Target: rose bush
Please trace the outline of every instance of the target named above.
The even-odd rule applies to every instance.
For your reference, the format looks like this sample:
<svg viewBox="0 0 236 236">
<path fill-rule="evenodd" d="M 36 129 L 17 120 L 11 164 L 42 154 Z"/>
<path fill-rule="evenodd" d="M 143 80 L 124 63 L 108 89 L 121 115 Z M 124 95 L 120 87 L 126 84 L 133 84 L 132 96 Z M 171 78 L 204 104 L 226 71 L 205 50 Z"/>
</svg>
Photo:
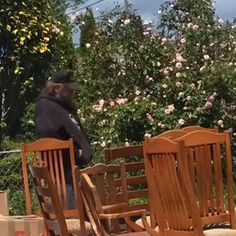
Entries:
<svg viewBox="0 0 236 236">
<path fill-rule="evenodd" d="M 235 129 L 235 103 L 236 49 L 236 25 L 224 22 L 214 16 L 214 10 L 209 1 L 196 1 L 196 6 L 191 8 L 191 12 L 187 11 L 184 1 L 169 1 L 161 6 L 159 13 L 159 23 L 156 27 L 149 21 L 141 21 L 133 12 L 125 13 L 117 8 L 113 11 L 102 15 L 97 27 L 93 41 L 88 41 L 90 46 L 79 71 L 81 83 L 81 91 L 78 99 L 80 108 L 80 115 L 87 125 L 88 131 L 96 141 L 101 140 L 103 144 L 110 140 L 112 145 L 137 142 L 141 141 L 146 133 L 156 134 L 169 129 L 179 128 L 184 126 L 198 124 L 208 127 L 218 126 L 221 130 L 230 129 L 233 133 Z M 203 8 L 197 7 L 200 3 L 205 4 Z"/>
</svg>

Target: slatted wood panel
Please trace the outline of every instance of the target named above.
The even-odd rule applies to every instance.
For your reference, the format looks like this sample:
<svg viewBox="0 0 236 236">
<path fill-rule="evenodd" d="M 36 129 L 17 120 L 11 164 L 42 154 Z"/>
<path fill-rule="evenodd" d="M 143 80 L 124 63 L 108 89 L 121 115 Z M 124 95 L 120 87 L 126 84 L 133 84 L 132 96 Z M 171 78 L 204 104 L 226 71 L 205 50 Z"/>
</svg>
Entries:
<svg viewBox="0 0 236 236">
<path fill-rule="evenodd" d="M 47 167 L 35 167 L 31 166 L 30 169 L 31 174 L 32 172 L 33 179 L 38 197 L 42 213 L 48 233 L 49 236 L 57 235 L 60 236 L 68 236 L 70 235 L 67 229 L 67 228 L 63 212 L 60 201 L 57 194 L 56 187 L 53 182 L 48 169 Z"/>
<path fill-rule="evenodd" d="M 146 177 L 144 173 L 144 167 L 143 158 L 142 145 L 129 145 L 131 146 L 105 149 L 105 155 L 106 163 L 110 163 L 112 162 L 119 163 L 124 162 L 126 172 L 125 177 L 126 175 L 127 187 L 127 203 L 129 203 L 129 210 L 144 209 L 142 208 L 148 209 L 148 205 L 147 196 L 148 195 L 147 188 L 147 184 Z M 119 201 L 120 199 L 119 195 L 118 197 Z"/>
<path fill-rule="evenodd" d="M 231 154 L 231 149 L 229 135 L 228 133 L 216 133 L 205 131 L 195 131 L 174 140 L 179 141 L 183 141 L 186 149 L 188 160 L 188 166 L 190 173 L 192 185 L 199 202 L 199 208 L 203 224 L 213 224 L 228 221 L 230 221 L 231 228 L 236 228 L 233 195 L 232 161 Z M 226 198 L 227 200 L 228 209 L 226 209 L 225 200 Z M 225 181 L 225 188 L 224 185 L 224 179 Z M 227 178 L 223 178 L 224 175 Z"/>
<path fill-rule="evenodd" d="M 82 170 L 81 169 L 81 174 L 85 173 L 89 176 L 92 181 L 92 182 L 96 188 L 96 192 L 99 194 L 94 196 L 98 197 L 99 196 L 97 205 L 98 207 L 98 213 L 103 213 L 104 211 L 104 206 L 111 205 L 115 205 L 119 203 L 122 203 L 118 209 L 116 210 L 121 210 L 124 205 L 121 205 L 126 202 L 127 195 L 126 194 L 126 188 L 123 187 L 123 183 L 121 177 L 121 166 L 115 165 L 96 164 L 98 165 L 96 165 L 92 167 L 88 167 Z M 115 232 L 119 232 L 119 224 L 118 220 L 114 220 L 111 222 L 115 230 Z M 107 225 L 107 231 L 109 231 L 109 226 Z M 106 223 L 108 224 L 109 222 Z"/>
<path fill-rule="evenodd" d="M 158 223 L 159 230 L 159 234 L 151 228 L 149 228 L 151 235 L 169 235 L 180 236 L 184 235 L 188 236 L 193 235 L 198 236 L 203 235 L 203 231 L 200 218 L 200 214 L 197 206 L 197 202 L 194 195 L 189 176 L 186 166 L 185 158 L 183 156 L 183 149 L 184 151 L 183 143 L 178 143 L 166 138 L 160 137 L 153 138 L 146 138 L 143 147 L 144 152 L 145 170 L 147 177 L 150 195 L 150 204 L 151 206 L 150 211 L 152 215 Z"/>
<path fill-rule="evenodd" d="M 21 153 L 24 184 L 26 203 L 26 210 L 27 214 L 32 214 L 31 202 L 29 186 L 29 178 L 28 174 L 27 163 L 31 160 L 32 163 L 37 166 L 48 166 L 52 180 L 56 187 L 57 192 L 59 196 L 59 199 L 63 206 L 64 213 L 66 217 L 78 216 L 76 209 L 68 209 L 68 203 L 66 185 L 65 180 L 63 156 L 65 155 L 65 152 L 67 152 L 68 161 L 72 170 L 75 165 L 75 159 L 74 154 L 73 143 L 72 139 L 65 141 L 54 139 L 45 138 L 41 139 L 29 144 L 23 144 Z M 73 175 L 72 176 L 73 183 L 75 187 L 75 179 Z"/>
</svg>

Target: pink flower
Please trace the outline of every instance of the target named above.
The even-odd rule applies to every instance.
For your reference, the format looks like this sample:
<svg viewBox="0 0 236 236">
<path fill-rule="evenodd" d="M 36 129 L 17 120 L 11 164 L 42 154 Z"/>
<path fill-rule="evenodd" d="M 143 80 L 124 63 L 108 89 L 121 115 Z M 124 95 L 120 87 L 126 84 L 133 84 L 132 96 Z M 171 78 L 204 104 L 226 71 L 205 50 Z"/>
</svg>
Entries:
<svg viewBox="0 0 236 236">
<path fill-rule="evenodd" d="M 187 101 L 189 101 L 191 100 L 191 96 L 187 96 L 186 100 L 187 98 Z"/>
<path fill-rule="evenodd" d="M 178 124 L 180 125 L 184 125 L 185 124 L 185 120 L 183 119 L 179 119 Z"/>
<path fill-rule="evenodd" d="M 105 102 L 104 99 L 100 99 L 99 102 L 99 104 L 102 108 Z"/>
<path fill-rule="evenodd" d="M 177 86 L 175 87 L 180 87 L 181 86 L 181 82 L 177 81 L 175 85 Z"/>
<path fill-rule="evenodd" d="M 145 79 L 147 79 L 145 80 L 152 82 L 150 81 L 154 81 L 153 77 L 151 77 L 147 75 Z"/>
<path fill-rule="evenodd" d="M 193 23 L 188 23 L 187 27 L 190 28 L 194 27 L 193 26 Z"/>
<path fill-rule="evenodd" d="M 91 46 L 91 44 L 90 43 L 86 43 L 86 46 L 85 44 L 86 48 L 90 48 Z"/>
<path fill-rule="evenodd" d="M 105 147 L 106 146 L 106 142 L 104 140 L 100 145 L 101 147 Z"/>
<path fill-rule="evenodd" d="M 127 98 L 118 98 L 114 101 L 119 105 L 124 104 L 127 100 Z"/>
<path fill-rule="evenodd" d="M 176 61 L 178 62 L 182 62 L 186 61 L 182 56 L 180 53 L 176 53 Z"/>
<path fill-rule="evenodd" d="M 114 101 L 110 101 L 110 105 L 111 107 L 115 106 L 115 102 Z"/>
<path fill-rule="evenodd" d="M 129 146 L 130 145 L 129 142 L 126 141 L 125 144 L 125 146 Z"/>
<path fill-rule="evenodd" d="M 151 114 L 147 113 L 146 116 L 149 123 L 153 123 L 154 121 L 154 120 Z"/>
<path fill-rule="evenodd" d="M 161 43 L 164 44 L 168 41 L 167 40 L 164 36 L 161 40 Z"/>
<path fill-rule="evenodd" d="M 180 42 L 183 44 L 186 43 L 186 39 L 184 38 L 182 38 Z"/>
<path fill-rule="evenodd" d="M 213 95 L 208 98 L 208 99 L 210 102 L 214 102 L 215 98 Z"/>
<path fill-rule="evenodd" d="M 212 106 L 213 105 L 212 102 L 208 101 L 205 103 L 205 108 L 208 109 L 210 109 Z"/>
<path fill-rule="evenodd" d="M 175 66 L 177 69 L 181 69 L 182 67 L 182 63 L 181 62 L 177 62 Z"/>
<path fill-rule="evenodd" d="M 144 136 L 150 138 L 151 136 L 151 134 L 147 133 L 146 132 Z"/>
<path fill-rule="evenodd" d="M 102 107 L 99 105 L 93 105 L 93 110 L 97 112 L 101 112 L 102 111 Z"/>
<path fill-rule="evenodd" d="M 224 123 L 222 119 L 221 119 L 219 121 L 218 119 L 218 124 L 222 129 L 224 127 Z"/>
<path fill-rule="evenodd" d="M 181 73 L 179 72 L 177 72 L 176 75 L 177 78 L 181 77 Z"/>
<path fill-rule="evenodd" d="M 170 112 L 173 112 L 175 109 L 174 104 L 170 104 L 172 105 L 168 105 L 168 110 L 169 108 Z"/>
<path fill-rule="evenodd" d="M 170 110 L 169 109 L 165 109 L 164 113 L 165 111 L 165 114 L 170 114 Z"/>
<path fill-rule="evenodd" d="M 163 73 L 165 77 L 166 76 L 169 76 L 169 70 L 168 69 L 164 69 Z"/>
</svg>

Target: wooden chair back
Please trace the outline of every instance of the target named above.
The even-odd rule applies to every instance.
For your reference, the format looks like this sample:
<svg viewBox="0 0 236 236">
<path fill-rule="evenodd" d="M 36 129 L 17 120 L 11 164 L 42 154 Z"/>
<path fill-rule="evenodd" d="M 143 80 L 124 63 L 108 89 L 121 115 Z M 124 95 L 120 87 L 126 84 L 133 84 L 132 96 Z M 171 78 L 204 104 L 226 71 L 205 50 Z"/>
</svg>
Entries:
<svg viewBox="0 0 236 236">
<path fill-rule="evenodd" d="M 219 132 L 218 128 L 208 128 L 202 127 L 198 125 L 193 125 L 195 126 L 188 126 L 180 129 L 180 130 L 188 133 L 191 132 L 200 130 L 204 131 L 205 129 L 205 131 L 214 132 Z"/>
<path fill-rule="evenodd" d="M 200 214 L 204 225 L 211 224 L 216 224 L 221 222 L 230 221 L 231 229 L 236 227 L 235 221 L 234 200 L 233 186 L 232 167 L 232 162 L 230 141 L 228 133 L 216 133 L 202 130 L 189 133 L 179 138 L 175 139 L 175 141 L 184 142 L 185 150 L 187 154 L 188 162 L 188 167 L 193 188 L 199 203 Z M 225 204 L 225 199 L 227 199 L 227 204 Z"/>
<path fill-rule="evenodd" d="M 127 188 L 125 175 L 125 169 L 123 164 L 119 165 L 114 165 L 96 164 L 95 166 L 86 168 L 78 172 L 78 168 L 75 167 L 75 175 L 78 180 L 78 175 L 80 175 L 80 185 L 81 193 L 86 211 L 94 232 L 97 235 L 116 235 L 122 232 L 132 231 L 144 231 L 141 227 L 135 224 L 129 217 L 135 216 L 142 215 L 143 212 L 147 212 L 143 209 L 134 211 L 129 211 L 127 205 Z M 119 219 L 123 218 L 124 222 L 120 225 Z"/>
<path fill-rule="evenodd" d="M 145 169 L 148 183 L 150 207 L 151 215 L 155 217 L 158 223 L 159 231 L 160 235 L 168 235 L 180 236 L 184 235 L 189 236 L 197 236 L 203 235 L 203 231 L 199 215 L 199 212 L 193 191 L 190 181 L 189 174 L 186 167 L 185 159 L 183 155 L 184 151 L 183 143 L 178 143 L 166 138 L 158 137 L 150 138 L 146 137 L 143 146 Z M 151 222 L 152 228 L 154 228 L 156 222 Z M 150 229 L 151 232 L 155 230 Z M 159 235 L 159 234 L 151 234 L 154 235 Z"/>
<path fill-rule="evenodd" d="M 159 137 L 164 137 L 168 138 L 173 139 L 180 137 L 186 134 L 187 132 L 180 130 L 170 130 L 166 131 L 156 136 Z"/>
<path fill-rule="evenodd" d="M 129 210 L 148 209 L 148 196 L 146 176 L 145 177 L 144 168 L 143 155 L 142 144 L 138 145 L 133 145 L 114 148 L 105 149 L 105 160 L 107 164 L 112 162 L 118 164 L 124 162 L 126 173 L 125 172 L 127 187 L 127 202 Z"/>
<path fill-rule="evenodd" d="M 69 233 L 67 227 L 60 200 L 59 199 L 56 188 L 49 172 L 48 167 L 36 167 L 30 166 L 29 168 L 32 175 L 34 184 L 36 189 L 36 192 L 38 197 L 41 210 L 47 230 L 47 236 L 69 236 Z"/>
<path fill-rule="evenodd" d="M 102 205 L 95 186 L 92 182 L 87 174 L 85 174 L 81 175 L 77 167 L 75 167 L 75 170 L 78 186 L 77 190 L 79 191 L 81 196 L 83 200 L 83 205 L 86 212 L 86 214 L 91 224 L 91 226 L 95 235 L 96 236 L 103 236 L 105 233 L 97 211 L 97 204 L 101 210 Z"/>
<path fill-rule="evenodd" d="M 96 209 L 99 214 L 107 213 L 105 209 L 108 207 L 114 206 L 118 212 L 127 211 L 127 191 L 126 180 L 124 177 L 125 169 L 124 165 L 112 165 L 114 164 L 107 165 L 99 163 L 92 167 L 88 167 L 80 171 L 80 175 L 85 173 L 86 184 L 81 187 L 83 191 L 83 187 L 90 188 L 93 193 L 93 198 L 96 204 Z M 120 233 L 120 228 L 118 220 L 113 220 L 110 222 L 104 222 L 104 226 L 109 233 L 112 224 L 113 232 Z M 87 191 L 84 195 L 87 195 L 89 202 L 92 197 Z M 97 218 L 93 215 L 94 219 Z"/>
<path fill-rule="evenodd" d="M 68 160 L 68 166 L 69 164 L 72 170 L 75 165 L 74 147 L 72 138 L 66 141 L 50 138 L 43 138 L 31 143 L 27 144 L 23 144 L 21 150 L 21 154 L 23 174 L 25 194 L 26 206 L 26 210 L 27 214 L 32 214 L 31 199 L 30 195 L 29 182 L 29 175 L 27 165 L 30 161 L 36 166 L 47 166 L 50 172 L 51 177 L 54 184 L 55 184 L 59 199 L 63 207 L 65 217 L 77 216 L 77 209 L 69 209 L 68 204 L 68 200 L 66 184 L 65 175 L 65 155 Z M 75 178 L 72 174 L 73 186 L 75 186 Z"/>
</svg>

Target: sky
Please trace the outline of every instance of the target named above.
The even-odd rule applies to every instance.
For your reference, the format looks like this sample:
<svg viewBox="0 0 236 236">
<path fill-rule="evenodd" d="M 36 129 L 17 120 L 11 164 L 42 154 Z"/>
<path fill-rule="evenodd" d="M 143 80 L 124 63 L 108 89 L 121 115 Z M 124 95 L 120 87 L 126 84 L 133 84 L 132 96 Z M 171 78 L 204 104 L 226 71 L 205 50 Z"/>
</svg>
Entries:
<svg viewBox="0 0 236 236">
<path fill-rule="evenodd" d="M 167 0 L 128 0 L 129 3 L 132 4 L 133 9 L 136 9 L 137 13 L 141 15 L 143 20 L 155 20 L 156 16 L 155 15 L 159 8 L 160 4 L 164 3 Z M 215 6 L 216 11 L 216 15 L 220 18 L 224 20 L 233 20 L 234 16 L 236 16 L 236 0 L 215 0 L 214 6 Z M 103 1 L 96 4 L 92 6 L 93 11 L 95 16 L 99 16 L 99 10 L 107 10 L 112 9 L 115 5 L 117 3 L 123 6 L 124 0 L 115 0 L 117 1 L 109 0 L 103 0 Z M 77 32 L 78 33 L 74 33 L 73 39 L 75 44 L 78 44 L 79 40 L 79 33 Z M 85 4 L 80 6 L 82 7 L 87 5 L 91 3 L 97 2 L 97 0 L 87 0 Z"/>
</svg>

